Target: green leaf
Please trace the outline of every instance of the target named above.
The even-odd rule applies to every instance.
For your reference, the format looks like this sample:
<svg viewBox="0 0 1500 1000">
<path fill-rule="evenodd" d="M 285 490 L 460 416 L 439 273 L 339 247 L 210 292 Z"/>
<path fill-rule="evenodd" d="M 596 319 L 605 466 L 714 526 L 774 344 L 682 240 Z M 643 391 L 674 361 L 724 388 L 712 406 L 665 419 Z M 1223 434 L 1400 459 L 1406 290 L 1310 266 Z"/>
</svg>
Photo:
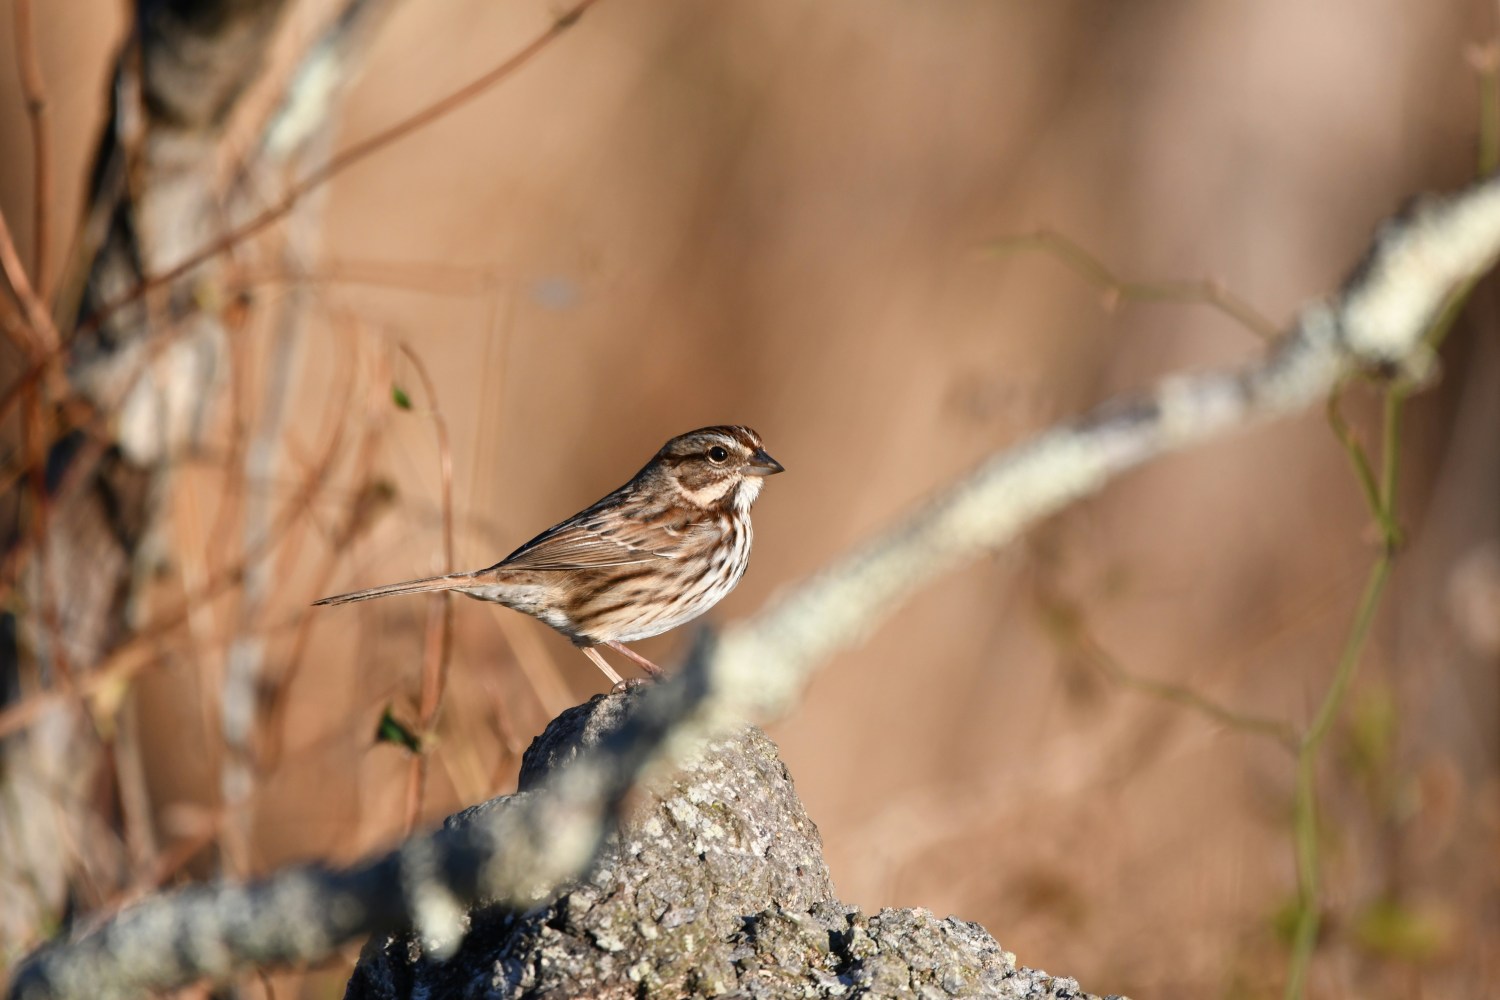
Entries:
<svg viewBox="0 0 1500 1000">
<path fill-rule="evenodd" d="M 389 705 L 384 710 L 377 726 L 375 737 L 376 743 L 391 743 L 401 746 L 413 753 L 421 753 L 421 743 L 419 737 L 407 726 L 395 718 Z"/>
<path fill-rule="evenodd" d="M 396 407 L 403 410 L 412 410 L 412 403 L 410 398 L 406 391 L 398 385 L 392 384 L 392 398 Z"/>
</svg>

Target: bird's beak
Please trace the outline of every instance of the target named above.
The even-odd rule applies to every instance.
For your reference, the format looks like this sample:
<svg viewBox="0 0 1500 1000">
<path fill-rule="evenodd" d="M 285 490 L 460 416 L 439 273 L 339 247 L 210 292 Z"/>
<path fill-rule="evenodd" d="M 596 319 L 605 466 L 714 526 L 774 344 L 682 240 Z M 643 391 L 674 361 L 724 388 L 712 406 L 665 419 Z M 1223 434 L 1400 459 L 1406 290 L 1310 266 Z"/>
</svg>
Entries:
<svg viewBox="0 0 1500 1000">
<path fill-rule="evenodd" d="M 784 471 L 784 467 L 767 453 L 764 449 L 760 448 L 751 455 L 749 462 L 744 469 L 745 474 L 755 476 L 770 476 Z"/>
</svg>

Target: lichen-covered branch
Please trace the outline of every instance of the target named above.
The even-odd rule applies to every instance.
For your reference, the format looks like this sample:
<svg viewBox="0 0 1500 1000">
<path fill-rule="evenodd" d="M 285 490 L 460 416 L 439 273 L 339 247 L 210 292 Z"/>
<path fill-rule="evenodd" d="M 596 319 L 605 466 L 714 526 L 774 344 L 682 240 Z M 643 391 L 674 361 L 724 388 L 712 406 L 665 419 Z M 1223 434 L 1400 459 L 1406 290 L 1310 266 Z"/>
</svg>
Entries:
<svg viewBox="0 0 1500 1000">
<path fill-rule="evenodd" d="M 1307 409 L 1351 372 L 1371 370 L 1419 377 L 1432 365 L 1423 330 L 1453 288 L 1489 269 L 1500 250 L 1500 181 L 1488 180 L 1453 196 L 1425 199 L 1382 227 L 1366 260 L 1337 295 L 1308 306 L 1265 360 L 1232 370 L 1171 377 L 1139 396 L 1113 400 L 1080 419 L 995 456 L 889 531 L 792 589 L 759 615 L 700 642 L 682 670 L 641 697 L 621 727 L 542 786 L 464 827 L 412 839 L 390 855 L 353 870 L 305 869 L 276 876 L 255 886 L 197 887 L 147 901 L 79 940 L 44 951 L 25 965 L 11 995 L 22 999 L 100 995 L 107 983 L 121 990 L 170 986 L 203 976 L 222 977 L 245 965 L 312 960 L 347 940 L 412 924 L 439 955 L 457 944 L 466 904 L 480 898 L 528 905 L 587 870 L 626 791 L 646 773 L 678 763 L 745 720 L 774 718 L 792 708 L 812 671 L 836 650 L 856 644 L 906 596 L 966 561 L 1004 544 L 1028 526 L 1152 458 L 1257 422 Z"/>
</svg>

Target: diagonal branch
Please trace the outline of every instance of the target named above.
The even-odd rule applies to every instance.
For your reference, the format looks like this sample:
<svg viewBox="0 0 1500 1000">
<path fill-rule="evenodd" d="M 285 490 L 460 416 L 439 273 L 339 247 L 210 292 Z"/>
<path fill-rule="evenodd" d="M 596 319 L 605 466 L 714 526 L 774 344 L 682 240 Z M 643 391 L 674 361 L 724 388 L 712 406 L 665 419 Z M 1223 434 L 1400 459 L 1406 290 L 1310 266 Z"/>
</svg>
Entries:
<svg viewBox="0 0 1500 1000">
<path fill-rule="evenodd" d="M 122 913 L 90 935 L 32 956 L 11 990 L 16 1000 L 120 994 L 228 975 L 248 965 L 313 960 L 358 937 L 414 924 L 441 951 L 458 943 L 465 905 L 479 898 L 525 906 L 586 871 L 626 793 L 644 773 L 682 760 L 709 739 L 752 719 L 773 719 L 792 708 L 809 676 L 833 652 L 857 644 L 906 597 L 944 573 L 1012 539 L 1024 529 L 1124 472 L 1165 454 L 1254 423 L 1306 410 L 1351 372 L 1375 369 L 1422 373 L 1432 365 L 1422 334 L 1451 289 L 1489 269 L 1500 250 L 1500 181 L 1488 180 L 1450 197 L 1424 200 L 1382 228 L 1367 259 L 1336 297 L 1309 305 L 1265 361 L 1233 370 L 1168 378 L 1149 392 L 1108 402 L 1080 419 L 995 456 L 898 525 L 792 590 L 760 614 L 698 644 L 683 670 L 641 697 L 624 728 L 531 793 L 511 799 L 480 822 L 415 838 L 386 856 L 356 868 L 290 870 L 258 884 L 202 886 L 156 897 Z"/>
</svg>

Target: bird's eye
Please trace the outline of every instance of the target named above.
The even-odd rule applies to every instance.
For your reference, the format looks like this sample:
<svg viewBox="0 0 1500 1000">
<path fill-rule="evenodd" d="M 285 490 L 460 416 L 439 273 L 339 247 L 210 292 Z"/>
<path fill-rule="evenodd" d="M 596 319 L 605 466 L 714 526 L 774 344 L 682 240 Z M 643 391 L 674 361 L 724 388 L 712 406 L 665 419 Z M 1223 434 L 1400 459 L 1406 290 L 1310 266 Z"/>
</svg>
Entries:
<svg viewBox="0 0 1500 1000">
<path fill-rule="evenodd" d="M 727 460 L 728 456 L 728 451 L 722 446 L 715 445 L 708 450 L 707 454 L 710 461 L 716 464 L 720 464 Z"/>
</svg>

